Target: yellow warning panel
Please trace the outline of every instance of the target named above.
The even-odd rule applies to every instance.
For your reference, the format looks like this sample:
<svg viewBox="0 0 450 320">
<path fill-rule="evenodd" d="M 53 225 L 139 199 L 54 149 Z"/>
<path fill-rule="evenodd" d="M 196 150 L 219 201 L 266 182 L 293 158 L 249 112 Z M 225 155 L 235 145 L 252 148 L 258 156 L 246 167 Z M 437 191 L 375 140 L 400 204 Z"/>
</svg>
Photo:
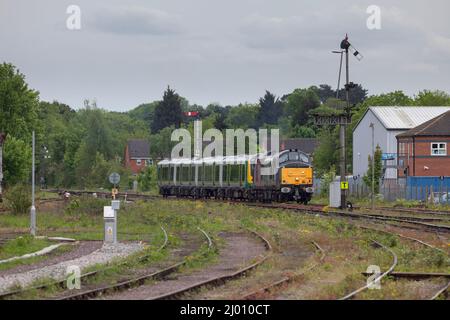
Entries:
<svg viewBox="0 0 450 320">
<path fill-rule="evenodd" d="M 349 187 L 348 182 L 341 182 L 341 190 L 348 190 Z"/>
</svg>

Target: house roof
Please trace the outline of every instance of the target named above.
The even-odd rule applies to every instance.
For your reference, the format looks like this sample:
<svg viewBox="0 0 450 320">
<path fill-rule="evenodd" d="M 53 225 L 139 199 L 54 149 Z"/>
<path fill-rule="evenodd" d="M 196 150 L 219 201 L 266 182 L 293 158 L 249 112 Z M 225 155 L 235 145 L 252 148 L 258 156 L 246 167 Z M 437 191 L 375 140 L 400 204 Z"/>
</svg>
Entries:
<svg viewBox="0 0 450 320">
<path fill-rule="evenodd" d="M 436 107 L 432 106 L 416 106 L 412 107 L 408 106 L 373 106 L 368 108 L 353 130 L 357 128 L 359 124 L 369 111 L 372 112 L 387 130 L 408 130 L 413 128 L 450 110 L 450 106 L 440 106 Z"/>
<path fill-rule="evenodd" d="M 425 136 L 450 136 L 450 111 L 448 111 L 430 120 L 425 122 L 422 124 L 401 134 L 397 135 L 397 137 L 402 137 Z"/>
<path fill-rule="evenodd" d="M 127 141 L 128 150 L 130 158 L 150 158 L 150 145 L 148 141 L 147 140 L 139 139 L 132 139 Z"/>
<path fill-rule="evenodd" d="M 308 154 L 312 154 L 319 144 L 319 140 L 314 138 L 293 138 L 289 139 L 285 139 L 281 142 L 280 149 L 280 150 L 295 149 L 302 151 Z"/>
</svg>

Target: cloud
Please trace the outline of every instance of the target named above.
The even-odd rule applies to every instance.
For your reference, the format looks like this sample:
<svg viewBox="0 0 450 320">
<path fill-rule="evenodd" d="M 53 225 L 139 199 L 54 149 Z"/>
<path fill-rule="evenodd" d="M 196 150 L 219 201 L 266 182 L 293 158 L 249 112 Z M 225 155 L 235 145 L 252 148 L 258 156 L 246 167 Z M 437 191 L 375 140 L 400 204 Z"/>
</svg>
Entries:
<svg viewBox="0 0 450 320">
<path fill-rule="evenodd" d="M 151 35 L 156 36 L 177 34 L 181 32 L 180 19 L 178 15 L 168 13 L 164 11 L 134 6 L 135 7 L 116 7 L 100 11 L 95 15 L 95 19 L 90 22 L 97 30 L 109 33 L 129 35 Z"/>
</svg>

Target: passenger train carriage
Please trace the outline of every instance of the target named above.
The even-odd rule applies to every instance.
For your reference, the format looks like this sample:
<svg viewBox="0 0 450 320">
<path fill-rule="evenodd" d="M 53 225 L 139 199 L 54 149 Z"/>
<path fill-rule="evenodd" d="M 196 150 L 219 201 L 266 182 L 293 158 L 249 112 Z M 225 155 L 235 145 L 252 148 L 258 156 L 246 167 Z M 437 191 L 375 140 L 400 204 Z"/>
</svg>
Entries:
<svg viewBox="0 0 450 320">
<path fill-rule="evenodd" d="M 170 196 L 200 198 L 235 199 L 266 202 L 275 201 L 284 202 L 293 200 L 306 205 L 313 195 L 313 169 L 310 162 L 310 158 L 303 152 L 296 150 L 286 150 L 276 154 L 263 156 L 238 156 L 216 157 L 196 159 L 185 159 L 163 160 L 157 164 L 159 192 L 165 197 Z M 264 168 L 271 166 L 274 161 L 274 157 L 278 157 L 278 165 L 269 175 L 261 174 Z"/>
</svg>

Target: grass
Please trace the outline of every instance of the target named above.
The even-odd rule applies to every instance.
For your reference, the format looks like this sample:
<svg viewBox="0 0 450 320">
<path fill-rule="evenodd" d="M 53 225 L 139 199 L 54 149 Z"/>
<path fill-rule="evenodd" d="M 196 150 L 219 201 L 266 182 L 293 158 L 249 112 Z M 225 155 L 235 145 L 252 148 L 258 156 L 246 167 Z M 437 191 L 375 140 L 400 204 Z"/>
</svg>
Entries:
<svg viewBox="0 0 450 320">
<path fill-rule="evenodd" d="M 56 255 L 60 255 L 67 252 L 71 251 L 74 247 L 69 245 L 65 245 L 57 248 L 47 255 L 32 257 L 26 259 L 22 259 L 0 264 L 0 270 L 6 270 L 14 268 L 23 265 L 32 265 L 47 259 L 50 255 L 54 256 Z"/>
<path fill-rule="evenodd" d="M 274 253 L 281 252 L 286 241 L 306 243 L 314 240 L 327 250 L 327 256 L 323 264 L 313 273 L 306 275 L 302 278 L 302 286 L 289 288 L 286 292 L 297 298 L 320 299 L 332 299 L 340 297 L 365 284 L 365 279 L 361 274 L 372 264 L 378 265 L 385 271 L 393 261 L 391 255 L 384 250 L 371 246 L 371 238 L 388 246 L 398 254 L 399 263 L 395 271 L 450 272 L 447 256 L 436 251 L 397 237 L 372 231 L 362 230 L 344 220 L 303 214 L 275 209 L 251 207 L 239 204 L 230 205 L 225 203 L 182 200 L 171 200 L 155 199 L 147 202 L 139 201 L 132 204 L 123 205 L 119 212 L 119 240 L 143 240 L 150 244 L 149 251 L 141 252 L 126 259 L 124 264 L 114 263 L 108 271 L 91 280 L 90 284 L 114 282 L 119 277 L 129 274 L 129 270 L 136 270 L 166 261 L 169 256 L 168 251 L 156 253 L 156 249 L 163 241 L 160 225 L 164 226 L 170 235 L 170 247 L 179 247 L 183 241 L 175 235 L 183 233 L 198 234 L 198 226 L 212 236 L 218 249 L 210 250 L 203 246 L 189 257 L 187 265 L 180 270 L 184 273 L 200 269 L 216 261 L 222 244 L 219 232 L 238 232 L 246 228 L 257 231 L 267 237 L 274 247 Z M 76 208 L 84 208 L 84 203 L 64 213 L 38 213 L 38 226 L 41 233 L 70 236 L 80 239 L 103 239 L 102 201 L 92 205 L 98 209 L 88 213 Z M 270 259 L 246 278 L 230 282 L 230 291 L 237 292 L 254 278 L 255 285 L 259 285 L 271 277 L 287 272 L 298 272 L 317 258 L 313 256 L 304 264 L 287 268 L 283 261 L 278 258 Z M 2 213 L 0 219 L 0 228 L 14 230 L 28 227 L 28 217 Z M 152 253 L 145 263 L 138 262 L 139 256 L 148 252 Z M 96 265 L 92 269 L 105 267 Z"/>
<path fill-rule="evenodd" d="M 51 245 L 50 241 L 43 239 L 37 239 L 29 235 L 24 235 L 26 236 L 21 236 L 14 239 L 8 241 L 2 246 L 0 246 L 0 260 L 2 260 L 17 256 L 21 256 L 25 254 L 32 253 L 40 250 L 50 245 Z"/>
</svg>

